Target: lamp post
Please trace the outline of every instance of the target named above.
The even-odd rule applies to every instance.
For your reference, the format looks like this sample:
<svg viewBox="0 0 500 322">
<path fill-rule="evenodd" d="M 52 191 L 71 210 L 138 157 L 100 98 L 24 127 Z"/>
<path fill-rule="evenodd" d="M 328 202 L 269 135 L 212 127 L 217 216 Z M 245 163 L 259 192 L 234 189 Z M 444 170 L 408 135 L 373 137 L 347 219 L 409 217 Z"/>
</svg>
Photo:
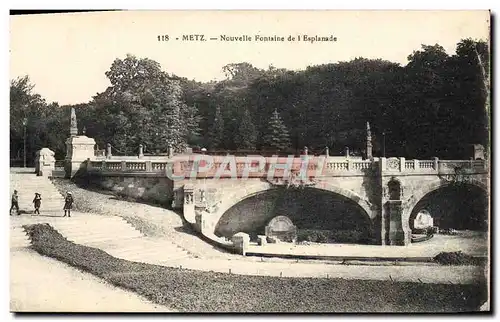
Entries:
<svg viewBox="0 0 500 322">
<path fill-rule="evenodd" d="M 382 132 L 383 140 L 383 157 L 387 156 L 386 155 L 386 152 L 385 145 L 386 147 L 385 142 L 385 133 L 386 135 L 385 131 Z"/>
<path fill-rule="evenodd" d="M 382 132 L 383 140 L 383 157 L 386 157 L 386 135 L 388 135 L 392 134 L 392 131 L 390 130 L 385 130 Z"/>
<path fill-rule="evenodd" d="M 22 122 L 24 130 L 24 138 L 23 151 L 24 157 L 23 164 L 25 169 L 26 167 L 26 132 L 27 118 L 25 117 Z"/>
</svg>

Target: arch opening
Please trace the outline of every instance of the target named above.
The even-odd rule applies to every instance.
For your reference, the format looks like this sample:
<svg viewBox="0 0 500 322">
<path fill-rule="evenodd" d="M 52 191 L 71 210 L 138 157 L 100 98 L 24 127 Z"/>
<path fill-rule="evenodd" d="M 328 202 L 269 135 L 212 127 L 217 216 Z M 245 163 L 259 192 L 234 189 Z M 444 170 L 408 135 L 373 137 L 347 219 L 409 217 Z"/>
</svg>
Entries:
<svg viewBox="0 0 500 322">
<path fill-rule="evenodd" d="M 401 198 L 401 184 L 398 179 L 392 178 L 388 183 L 389 196 L 389 200 L 400 200 Z"/>
<path fill-rule="evenodd" d="M 444 229 L 463 230 L 485 232 L 488 230 L 488 196 L 485 190 L 475 185 L 469 184 L 461 184 L 457 185 L 449 185 L 440 187 L 430 192 L 417 202 L 410 214 L 409 219 L 410 229 L 415 229 L 414 221 L 419 213 L 428 212 L 434 221 L 434 226 Z"/>
<path fill-rule="evenodd" d="M 334 192 L 309 187 L 301 189 L 279 188 L 265 191 L 249 197 L 239 202 L 227 210 L 221 217 L 215 228 L 215 235 L 229 238 L 236 233 L 244 232 L 249 234 L 252 241 L 256 241 L 258 235 L 265 235 L 267 225 L 277 216 L 286 216 L 296 228 L 298 242 L 305 241 L 324 243 L 345 243 L 376 244 L 376 239 L 372 221 L 366 211 L 357 203 L 353 200 Z"/>
</svg>

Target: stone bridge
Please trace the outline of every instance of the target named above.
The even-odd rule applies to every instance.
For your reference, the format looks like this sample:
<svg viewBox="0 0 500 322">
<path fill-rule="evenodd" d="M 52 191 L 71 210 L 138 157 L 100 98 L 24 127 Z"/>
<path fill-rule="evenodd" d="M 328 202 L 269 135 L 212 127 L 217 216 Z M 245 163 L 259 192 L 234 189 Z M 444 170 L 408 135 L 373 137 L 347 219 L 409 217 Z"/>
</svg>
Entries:
<svg viewBox="0 0 500 322">
<path fill-rule="evenodd" d="M 107 156 L 96 156 L 94 139 L 77 134 L 76 117 L 72 108 L 70 136 L 66 141 L 67 151 L 65 162 L 65 172 L 67 177 L 81 176 L 86 180 L 131 197 L 170 204 L 173 208 L 182 210 L 184 218 L 205 236 L 219 243 L 226 243 L 227 239 L 216 232 L 224 214 L 253 197 L 280 191 L 303 189 L 315 192 L 322 197 L 326 195 L 346 200 L 355 207 L 373 227 L 380 245 L 408 245 L 410 241 L 410 217 L 414 209 L 421 200 L 434 191 L 451 185 L 458 184 L 477 186 L 489 196 L 489 168 L 481 146 L 475 145 L 474 159 L 468 160 L 406 160 L 402 158 L 373 158 L 372 153 L 372 142 L 370 126 L 367 122 L 366 143 L 366 159 L 354 158 L 347 152 L 345 157 L 330 157 L 327 148 L 324 156 L 309 156 L 306 149 L 301 157 L 264 157 L 259 155 L 239 157 L 229 155 L 213 157 L 202 154 L 173 155 L 171 147 L 167 156 L 144 156 L 141 144 L 137 156 L 116 157 L 111 155 L 111 144 L 107 145 Z M 253 225 L 251 210 L 239 217 L 248 227 Z M 309 205 L 313 207 L 317 201 L 313 198 Z M 328 210 L 318 209 L 322 214 L 333 209 Z M 323 205 L 331 205 L 329 201 Z"/>
<path fill-rule="evenodd" d="M 117 181 L 127 182 L 127 187 L 145 185 L 136 178 L 163 178 L 162 193 L 171 197 L 173 207 L 183 210 L 184 218 L 201 232 L 205 236 L 218 242 L 225 242 L 225 238 L 216 235 L 216 228 L 221 218 L 228 210 L 251 197 L 271 192 L 277 189 L 301 189 L 305 188 L 329 193 L 333 196 L 345 198 L 359 207 L 364 215 L 373 223 L 379 244 L 384 245 L 409 245 L 411 236 L 410 225 L 410 216 L 417 203 L 430 193 L 444 187 L 457 183 L 476 186 L 484 190 L 488 196 L 489 186 L 489 174 L 487 160 L 405 160 L 405 158 L 375 158 L 364 160 L 350 157 L 310 156 L 287 158 L 252 156 L 240 157 L 226 156 L 210 157 L 202 155 L 175 156 L 167 160 L 141 158 L 120 160 L 112 159 L 86 160 L 86 172 L 92 176 L 122 178 Z"/>
</svg>

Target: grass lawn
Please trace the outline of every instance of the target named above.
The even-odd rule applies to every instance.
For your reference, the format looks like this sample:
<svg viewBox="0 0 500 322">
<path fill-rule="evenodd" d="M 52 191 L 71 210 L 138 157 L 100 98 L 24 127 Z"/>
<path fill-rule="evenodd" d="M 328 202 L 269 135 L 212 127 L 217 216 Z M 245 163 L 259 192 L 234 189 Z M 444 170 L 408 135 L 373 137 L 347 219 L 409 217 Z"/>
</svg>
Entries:
<svg viewBox="0 0 500 322">
<path fill-rule="evenodd" d="M 72 243 L 68 241 L 46 223 L 25 226 L 32 240 L 33 249 L 43 255 L 55 258 L 70 265 L 98 276 L 117 286 L 134 291 L 154 302 L 180 311 L 191 312 L 444 312 L 475 311 L 486 300 L 486 285 L 446 285 L 382 281 L 369 281 L 317 278 L 287 278 L 256 276 L 246 276 L 171 268 L 127 261 L 115 258 L 101 250 Z"/>
</svg>

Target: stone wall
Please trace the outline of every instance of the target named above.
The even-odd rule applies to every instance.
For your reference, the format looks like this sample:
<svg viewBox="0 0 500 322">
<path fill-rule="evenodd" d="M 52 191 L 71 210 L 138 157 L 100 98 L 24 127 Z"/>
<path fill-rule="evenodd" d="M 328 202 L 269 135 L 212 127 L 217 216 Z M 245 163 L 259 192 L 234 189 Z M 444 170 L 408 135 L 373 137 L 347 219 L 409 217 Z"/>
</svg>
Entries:
<svg viewBox="0 0 500 322">
<path fill-rule="evenodd" d="M 115 192 L 121 196 L 157 203 L 161 204 L 165 206 L 170 206 L 173 198 L 173 185 L 171 180 L 165 177 L 141 177 L 136 175 L 132 176 L 89 176 L 88 179 L 90 184 L 99 186 L 102 188 Z"/>
</svg>

